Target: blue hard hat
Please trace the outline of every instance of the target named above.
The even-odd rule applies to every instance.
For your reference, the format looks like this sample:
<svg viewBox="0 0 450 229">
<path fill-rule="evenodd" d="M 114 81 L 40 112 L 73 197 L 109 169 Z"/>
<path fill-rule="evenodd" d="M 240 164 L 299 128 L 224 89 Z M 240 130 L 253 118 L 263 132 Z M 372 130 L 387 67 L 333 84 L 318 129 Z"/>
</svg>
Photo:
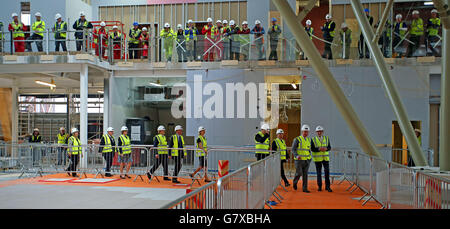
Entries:
<svg viewBox="0 0 450 229">
<path fill-rule="evenodd" d="M 272 18 L 272 22 L 274 22 L 278 20 L 276 18 Z"/>
<path fill-rule="evenodd" d="M 369 9 L 367 8 L 364 9 L 365 12 L 369 12 Z"/>
<path fill-rule="evenodd" d="M 138 26 L 140 24 L 138 22 L 134 22 L 133 25 L 134 26 Z"/>
</svg>

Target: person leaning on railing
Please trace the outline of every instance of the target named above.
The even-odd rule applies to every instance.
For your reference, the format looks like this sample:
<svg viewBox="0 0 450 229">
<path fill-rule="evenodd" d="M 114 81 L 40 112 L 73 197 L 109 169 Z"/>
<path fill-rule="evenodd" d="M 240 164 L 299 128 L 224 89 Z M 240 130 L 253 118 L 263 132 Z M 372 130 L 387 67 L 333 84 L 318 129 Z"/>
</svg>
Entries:
<svg viewBox="0 0 450 229">
<path fill-rule="evenodd" d="M 8 27 L 8 31 L 12 32 L 12 37 L 14 41 L 14 46 L 15 52 L 24 52 L 25 50 L 25 36 L 24 31 L 28 30 L 27 29 L 27 26 L 20 22 L 17 13 L 12 13 L 13 22 L 10 23 Z"/>
<path fill-rule="evenodd" d="M 278 129 L 276 133 L 277 134 L 277 138 L 272 142 L 272 150 L 280 152 L 281 166 L 281 177 L 283 180 L 285 184 L 285 188 L 286 187 L 290 186 L 289 182 L 285 176 L 284 167 L 285 162 L 289 159 L 289 155 L 287 153 L 287 148 L 286 143 L 283 138 L 284 133 L 283 129 Z"/>
<path fill-rule="evenodd" d="M 71 132 L 72 136 L 68 139 L 68 151 L 67 149 L 69 160 L 70 158 L 70 163 L 67 169 L 66 170 L 68 175 L 71 176 L 70 172 L 72 172 L 72 176 L 75 177 L 77 176 L 77 172 L 76 174 L 78 163 L 79 165 L 80 158 L 80 154 L 82 158 L 82 149 L 81 144 L 79 138 L 79 132 L 77 128 L 72 128 Z"/>
<path fill-rule="evenodd" d="M 310 129 L 308 125 L 303 125 L 301 129 L 301 133 L 302 135 L 295 138 L 292 145 L 292 151 L 295 162 L 296 173 L 293 182 L 293 186 L 294 190 L 297 190 L 297 184 L 299 180 L 300 176 L 302 176 L 302 180 L 303 192 L 309 193 L 310 192 L 307 188 L 308 184 L 308 171 L 311 161 L 311 139 L 308 137 Z"/>
<path fill-rule="evenodd" d="M 60 45 L 65 53 L 67 50 L 66 44 L 67 30 L 67 24 L 66 22 L 62 20 L 62 16 L 59 13 L 55 15 L 55 18 L 56 22 L 52 29 L 53 33 L 54 31 L 55 43 L 55 51 L 58 52 L 59 50 Z"/>
<path fill-rule="evenodd" d="M 248 23 L 247 21 L 243 21 L 241 30 L 239 32 L 240 45 L 241 47 L 240 51 L 243 55 L 244 62 L 245 60 L 246 62 L 249 58 L 250 42 L 250 28 L 248 28 Z"/>
<path fill-rule="evenodd" d="M 114 130 L 112 127 L 108 127 L 107 132 L 107 134 L 104 134 L 101 139 L 98 153 L 102 153 L 102 155 L 106 163 L 105 176 L 108 177 L 112 177 L 111 172 L 110 174 L 112 164 L 115 153 L 117 150 L 114 136 Z"/>
<path fill-rule="evenodd" d="M 239 62 L 240 52 L 240 40 L 239 38 L 240 28 L 236 25 L 234 20 L 230 20 L 230 25 L 229 32 L 227 32 L 226 36 L 229 37 L 230 37 L 230 45 L 231 53 L 230 60 L 238 60 Z"/>
<path fill-rule="evenodd" d="M 255 27 L 251 30 L 251 34 L 254 34 L 254 41 L 256 48 L 256 52 L 258 60 L 266 60 L 263 57 L 264 51 L 263 53 L 264 37 L 265 31 L 262 25 L 261 26 L 261 21 L 257 20 L 255 22 Z"/>
</svg>

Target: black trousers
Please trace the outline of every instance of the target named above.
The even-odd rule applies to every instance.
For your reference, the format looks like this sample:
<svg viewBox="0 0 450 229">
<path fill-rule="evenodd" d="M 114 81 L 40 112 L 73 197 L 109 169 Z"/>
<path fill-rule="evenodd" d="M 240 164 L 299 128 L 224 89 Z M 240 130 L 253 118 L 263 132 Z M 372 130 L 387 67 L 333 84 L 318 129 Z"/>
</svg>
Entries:
<svg viewBox="0 0 450 229">
<path fill-rule="evenodd" d="M 106 163 L 105 175 L 110 175 L 111 168 L 113 161 L 114 156 L 114 152 L 110 152 L 106 153 L 103 153 L 103 157 Z"/>
<path fill-rule="evenodd" d="M 168 154 L 160 154 L 159 153 L 158 158 L 156 158 L 155 164 L 153 166 L 150 170 L 150 174 L 153 174 L 158 168 L 162 163 L 164 171 L 164 176 L 168 176 Z"/>
<path fill-rule="evenodd" d="M 431 50 L 432 52 L 432 56 L 439 56 L 439 52 L 438 49 L 434 48 L 433 47 L 432 43 L 435 43 L 439 41 L 439 37 L 437 36 L 428 36 L 427 39 L 427 45 L 426 43 L 427 51 L 427 55 L 429 55 L 428 52 L 428 50 Z"/>
<path fill-rule="evenodd" d="M 407 57 L 412 57 L 418 48 L 420 48 L 420 42 L 421 36 L 410 35 L 410 36 L 409 40 L 415 44 L 413 44 L 409 43 L 408 48 L 408 52 Z"/>
<path fill-rule="evenodd" d="M 327 43 L 325 43 L 324 52 L 322 56 L 323 58 L 327 58 L 328 55 L 328 59 L 333 59 L 332 55 L 331 44 Z M 333 43 L 333 39 L 332 37 L 330 38 L 325 38 L 325 40 L 331 43 L 332 41 Z"/>
<path fill-rule="evenodd" d="M 308 182 L 308 172 L 311 160 L 296 160 L 295 163 L 296 173 L 293 182 L 293 184 L 297 184 L 300 178 L 301 175 L 302 177 L 302 181 L 303 191 L 305 191 L 307 190 Z"/>
<path fill-rule="evenodd" d="M 36 45 L 38 51 L 41 52 L 43 51 L 43 36 L 41 36 L 37 34 L 33 34 L 33 35 L 27 38 L 26 47 L 27 51 L 31 52 L 32 50 L 31 42 L 35 41 Z"/>
<path fill-rule="evenodd" d="M 137 59 L 139 58 L 138 53 L 140 51 L 136 49 L 139 48 L 139 44 L 129 43 L 129 59 Z"/>
<path fill-rule="evenodd" d="M 325 179 L 325 188 L 329 188 L 330 186 L 329 169 L 329 161 L 324 161 L 320 162 L 315 162 L 315 164 L 317 175 L 317 184 L 320 189 L 322 186 L 322 175 L 321 170 L 322 172 L 322 165 L 324 169 Z"/>
<path fill-rule="evenodd" d="M 57 52 L 59 51 L 59 47 L 61 46 L 63 51 L 65 52 L 66 50 L 67 52 L 66 41 L 55 41 L 55 51 Z"/>
<path fill-rule="evenodd" d="M 177 180 L 177 178 L 176 178 L 178 175 L 181 169 L 182 165 L 182 157 L 180 156 L 172 156 L 173 160 L 174 160 L 175 166 L 173 176 L 176 177 L 172 179 L 175 180 Z"/>
<path fill-rule="evenodd" d="M 69 155 L 70 162 L 68 167 L 66 171 L 72 172 L 72 176 L 75 177 L 77 175 L 75 171 L 77 170 L 78 163 L 79 163 L 80 156 L 79 154 L 77 155 Z"/>
<path fill-rule="evenodd" d="M 261 160 L 270 155 L 271 154 L 257 153 L 256 152 L 256 157 L 258 161 Z"/>
<path fill-rule="evenodd" d="M 359 45 L 359 53 L 360 59 L 367 58 L 367 59 L 370 58 L 370 54 L 369 49 L 367 45 L 366 43 L 365 45 L 364 36 L 362 35 L 360 36 Z"/>
<path fill-rule="evenodd" d="M 288 181 L 285 175 L 284 166 L 284 165 L 286 162 L 286 160 L 281 160 L 281 177 L 285 183 L 288 183 Z"/>
<path fill-rule="evenodd" d="M 270 45 L 271 51 L 269 56 L 269 60 L 278 60 L 277 52 L 278 40 L 276 41 L 270 41 Z"/>
</svg>

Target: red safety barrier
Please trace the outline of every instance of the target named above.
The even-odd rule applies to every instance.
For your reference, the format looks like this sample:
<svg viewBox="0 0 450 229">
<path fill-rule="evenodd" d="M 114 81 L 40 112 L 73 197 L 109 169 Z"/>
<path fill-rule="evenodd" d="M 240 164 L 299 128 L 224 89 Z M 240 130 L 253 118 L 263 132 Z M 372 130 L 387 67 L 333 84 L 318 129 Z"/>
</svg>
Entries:
<svg viewBox="0 0 450 229">
<path fill-rule="evenodd" d="M 425 190 L 426 199 L 425 200 L 425 208 L 432 209 L 441 209 L 441 188 L 438 182 L 433 182 L 435 181 L 431 179 L 427 179 L 426 181 Z"/>
<path fill-rule="evenodd" d="M 228 175 L 229 171 L 229 161 L 227 160 L 219 160 L 218 163 L 218 176 L 221 177 Z"/>
</svg>

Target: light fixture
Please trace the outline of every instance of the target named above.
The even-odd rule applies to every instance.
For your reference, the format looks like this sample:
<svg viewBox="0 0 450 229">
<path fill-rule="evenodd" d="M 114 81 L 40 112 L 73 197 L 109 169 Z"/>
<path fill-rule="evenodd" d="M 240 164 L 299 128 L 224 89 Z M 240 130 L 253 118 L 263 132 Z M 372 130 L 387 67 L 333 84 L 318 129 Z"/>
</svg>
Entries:
<svg viewBox="0 0 450 229">
<path fill-rule="evenodd" d="M 55 84 L 53 80 L 53 78 L 50 83 L 48 82 L 37 80 L 35 80 L 35 83 L 46 86 L 48 86 L 52 89 L 57 86 Z"/>
<path fill-rule="evenodd" d="M 104 94 L 104 91 L 100 90 L 98 91 L 97 92 L 97 93 L 102 94 Z"/>
<path fill-rule="evenodd" d="M 424 2 L 424 5 L 431 5 L 435 4 L 431 1 L 427 1 L 429 2 Z"/>
<path fill-rule="evenodd" d="M 160 79 L 159 81 L 158 79 L 156 83 L 150 82 L 149 85 L 157 87 L 162 87 L 164 86 L 160 84 Z"/>
</svg>

